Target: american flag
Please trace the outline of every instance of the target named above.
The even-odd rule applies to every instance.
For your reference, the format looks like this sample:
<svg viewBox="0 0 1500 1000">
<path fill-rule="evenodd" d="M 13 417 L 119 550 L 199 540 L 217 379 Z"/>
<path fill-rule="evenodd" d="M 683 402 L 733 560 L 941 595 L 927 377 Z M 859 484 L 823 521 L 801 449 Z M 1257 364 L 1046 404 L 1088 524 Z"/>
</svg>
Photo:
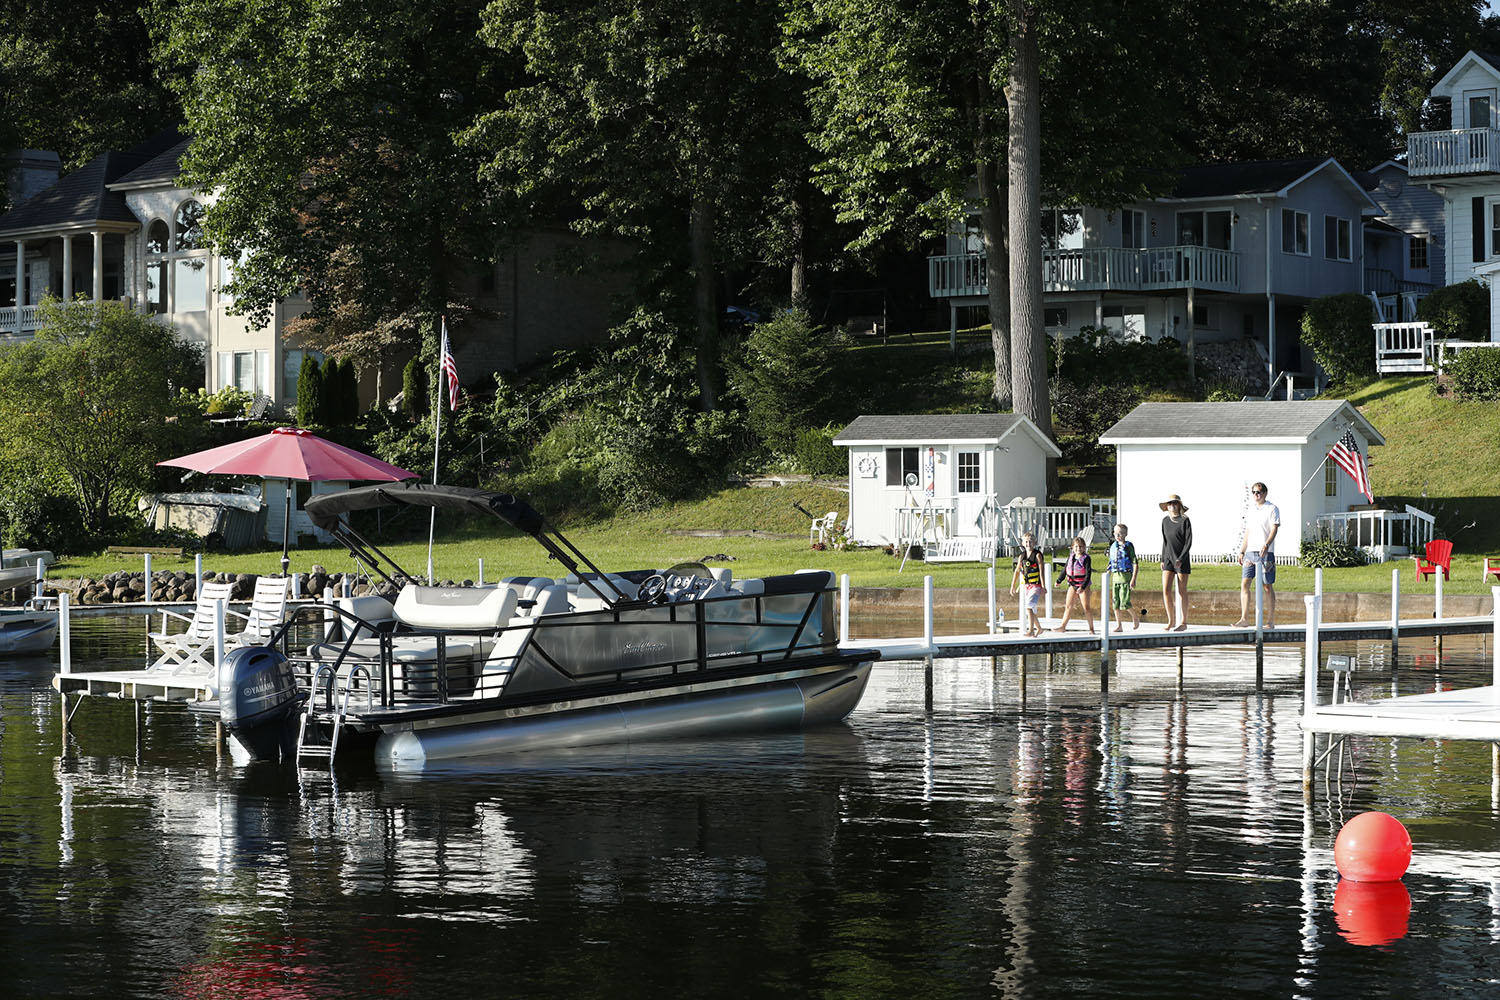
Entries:
<svg viewBox="0 0 1500 1000">
<path fill-rule="evenodd" d="M 459 397 L 459 378 L 455 362 L 450 350 L 445 317 L 442 321 L 441 347 L 440 356 L 441 370 L 446 379 L 448 398 L 451 410 L 456 410 Z"/>
<path fill-rule="evenodd" d="M 1357 487 L 1370 503 L 1374 500 L 1366 465 L 1351 431 L 1347 430 L 1330 449 L 1329 457 L 1354 480 Z"/>
</svg>

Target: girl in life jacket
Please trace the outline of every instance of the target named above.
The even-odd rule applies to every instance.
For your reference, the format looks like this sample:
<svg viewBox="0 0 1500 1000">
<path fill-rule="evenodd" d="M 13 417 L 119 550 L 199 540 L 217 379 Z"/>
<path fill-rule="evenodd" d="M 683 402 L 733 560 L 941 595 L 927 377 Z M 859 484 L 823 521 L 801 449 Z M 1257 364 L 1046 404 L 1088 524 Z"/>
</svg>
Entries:
<svg viewBox="0 0 1500 1000">
<path fill-rule="evenodd" d="M 1067 594 L 1063 616 L 1058 627 L 1058 631 L 1065 631 L 1073 613 L 1075 600 L 1081 604 L 1083 615 L 1091 635 L 1095 633 L 1091 607 L 1091 587 L 1093 568 L 1086 544 L 1082 536 L 1074 537 L 1069 557 L 1063 572 L 1067 585 Z"/>
</svg>

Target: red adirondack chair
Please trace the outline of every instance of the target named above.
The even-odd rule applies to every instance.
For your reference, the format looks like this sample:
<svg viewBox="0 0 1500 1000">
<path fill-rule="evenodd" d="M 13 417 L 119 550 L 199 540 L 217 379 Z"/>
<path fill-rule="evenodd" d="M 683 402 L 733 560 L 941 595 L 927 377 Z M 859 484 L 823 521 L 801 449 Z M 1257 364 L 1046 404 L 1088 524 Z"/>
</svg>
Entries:
<svg viewBox="0 0 1500 1000">
<path fill-rule="evenodd" d="M 1447 540 L 1435 540 L 1426 543 L 1424 556 L 1413 556 L 1417 573 L 1420 581 L 1440 570 L 1444 579 L 1448 581 L 1452 551 L 1452 542 Z"/>
</svg>

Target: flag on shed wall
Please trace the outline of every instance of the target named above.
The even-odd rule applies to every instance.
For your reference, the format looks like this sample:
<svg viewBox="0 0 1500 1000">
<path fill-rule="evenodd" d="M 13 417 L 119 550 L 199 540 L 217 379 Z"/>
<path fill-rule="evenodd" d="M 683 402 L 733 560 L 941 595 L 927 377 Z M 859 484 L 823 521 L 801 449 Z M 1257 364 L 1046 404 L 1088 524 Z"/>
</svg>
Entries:
<svg viewBox="0 0 1500 1000">
<path fill-rule="evenodd" d="M 1351 431 L 1346 429 L 1344 433 L 1335 443 L 1330 450 L 1329 457 L 1354 480 L 1356 486 L 1369 502 L 1374 502 L 1366 465 Z"/>
<path fill-rule="evenodd" d="M 442 329 L 440 359 L 441 369 L 446 380 L 447 391 L 450 410 L 456 410 L 459 397 L 459 380 L 455 362 L 450 350 L 445 317 L 442 322 Z"/>
</svg>

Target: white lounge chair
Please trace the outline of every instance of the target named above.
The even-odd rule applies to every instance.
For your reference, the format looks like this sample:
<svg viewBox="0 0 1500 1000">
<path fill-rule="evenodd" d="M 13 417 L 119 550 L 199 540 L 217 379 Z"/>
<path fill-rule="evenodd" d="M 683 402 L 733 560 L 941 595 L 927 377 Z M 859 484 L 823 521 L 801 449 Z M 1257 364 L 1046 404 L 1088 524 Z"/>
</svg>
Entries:
<svg viewBox="0 0 1500 1000">
<path fill-rule="evenodd" d="M 816 518 L 812 522 L 810 528 L 810 543 L 821 543 L 826 544 L 829 536 L 836 528 L 839 516 L 838 511 L 830 511 L 824 517 Z"/>
<path fill-rule="evenodd" d="M 214 666 L 211 658 L 215 632 L 216 605 L 220 602 L 228 603 L 233 585 L 228 583 L 205 583 L 198 591 L 195 609 L 191 617 L 164 610 L 161 631 L 148 633 L 148 638 L 162 653 L 147 669 L 173 674 L 196 673 L 210 674 Z M 178 632 L 167 632 L 168 619 L 176 619 L 187 623 L 186 630 Z"/>
<path fill-rule="evenodd" d="M 242 630 L 226 635 L 226 646 L 245 645 L 262 645 L 266 643 L 275 629 L 283 623 L 289 594 L 290 579 L 286 577 L 263 576 L 258 579 L 253 593 L 251 606 L 244 616 L 245 625 Z"/>
</svg>

